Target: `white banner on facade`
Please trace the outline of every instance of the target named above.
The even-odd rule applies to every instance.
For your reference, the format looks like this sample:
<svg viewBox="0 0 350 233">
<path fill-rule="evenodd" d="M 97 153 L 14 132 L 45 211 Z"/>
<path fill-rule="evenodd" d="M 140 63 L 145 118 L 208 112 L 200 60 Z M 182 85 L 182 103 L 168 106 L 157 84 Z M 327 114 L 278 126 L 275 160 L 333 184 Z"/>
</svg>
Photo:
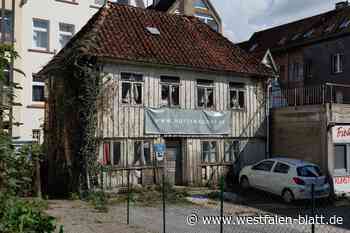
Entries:
<svg viewBox="0 0 350 233">
<path fill-rule="evenodd" d="M 350 126 L 346 126 L 342 125 L 343 126 L 334 126 L 332 130 L 333 143 L 350 143 Z"/>
</svg>

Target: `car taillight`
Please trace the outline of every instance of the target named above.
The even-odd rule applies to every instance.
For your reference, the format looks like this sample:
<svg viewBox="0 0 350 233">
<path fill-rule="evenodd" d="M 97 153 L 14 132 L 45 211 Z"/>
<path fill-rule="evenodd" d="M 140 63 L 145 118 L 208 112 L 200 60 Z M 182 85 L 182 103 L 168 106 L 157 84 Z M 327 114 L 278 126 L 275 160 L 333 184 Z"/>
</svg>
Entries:
<svg viewBox="0 0 350 233">
<path fill-rule="evenodd" d="M 297 177 L 294 177 L 293 180 L 296 184 L 301 185 L 305 185 L 305 181 Z"/>
</svg>

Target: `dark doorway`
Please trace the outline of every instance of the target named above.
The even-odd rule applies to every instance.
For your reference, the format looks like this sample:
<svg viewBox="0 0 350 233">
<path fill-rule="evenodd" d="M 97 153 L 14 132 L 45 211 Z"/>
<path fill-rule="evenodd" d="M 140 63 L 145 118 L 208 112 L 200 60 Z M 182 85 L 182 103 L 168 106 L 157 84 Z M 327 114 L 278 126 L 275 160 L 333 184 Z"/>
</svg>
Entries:
<svg viewBox="0 0 350 233">
<path fill-rule="evenodd" d="M 180 185 L 182 185 L 182 159 L 181 140 L 166 140 L 166 151 L 165 155 L 166 163 L 166 172 L 168 180 L 171 184 Z"/>
</svg>

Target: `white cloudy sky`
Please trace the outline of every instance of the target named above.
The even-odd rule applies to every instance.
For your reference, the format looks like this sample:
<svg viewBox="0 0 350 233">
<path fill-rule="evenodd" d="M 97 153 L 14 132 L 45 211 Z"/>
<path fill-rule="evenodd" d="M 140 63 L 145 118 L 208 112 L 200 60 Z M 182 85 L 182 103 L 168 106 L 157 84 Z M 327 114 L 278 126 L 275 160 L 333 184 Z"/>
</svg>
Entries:
<svg viewBox="0 0 350 233">
<path fill-rule="evenodd" d="M 317 14 L 334 9 L 335 3 L 341 0 L 211 0 L 213 4 L 221 16 L 222 18 L 224 29 L 224 34 L 234 42 L 240 42 L 249 39 L 253 32 L 299 19 Z"/>
</svg>

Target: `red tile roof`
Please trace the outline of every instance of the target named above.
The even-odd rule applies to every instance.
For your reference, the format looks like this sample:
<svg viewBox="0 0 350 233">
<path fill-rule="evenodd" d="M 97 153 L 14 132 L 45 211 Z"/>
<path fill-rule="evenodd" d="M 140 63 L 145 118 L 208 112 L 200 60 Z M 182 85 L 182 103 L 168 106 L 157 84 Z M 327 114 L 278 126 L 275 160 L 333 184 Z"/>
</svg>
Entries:
<svg viewBox="0 0 350 233">
<path fill-rule="evenodd" d="M 346 28 L 341 28 L 342 23 L 350 19 L 350 7 L 345 7 L 343 8 L 334 10 L 321 14 L 272 28 L 254 33 L 248 41 L 238 44 L 242 48 L 247 51 L 253 53 L 258 53 L 266 51 L 268 49 L 275 50 L 290 47 L 300 46 L 306 43 L 310 43 L 335 36 L 343 35 L 350 32 L 350 23 Z M 257 45 L 255 49 L 252 51 L 253 45 Z"/>
<path fill-rule="evenodd" d="M 180 67 L 203 71 L 242 73 L 261 76 L 271 76 L 270 70 L 260 64 L 257 59 L 240 48 L 196 18 L 186 16 L 172 15 L 152 10 L 148 10 L 114 3 L 108 3 L 105 7 L 100 9 L 93 17 L 73 38 L 64 49 L 59 52 L 49 64 L 44 67 L 40 74 L 47 73 L 54 65 L 69 61 L 70 57 L 78 52 L 82 54 L 94 56 L 100 58 L 126 62 L 132 62 Z M 155 27 L 160 31 L 160 35 L 151 34 L 146 28 L 148 27 Z"/>
</svg>

